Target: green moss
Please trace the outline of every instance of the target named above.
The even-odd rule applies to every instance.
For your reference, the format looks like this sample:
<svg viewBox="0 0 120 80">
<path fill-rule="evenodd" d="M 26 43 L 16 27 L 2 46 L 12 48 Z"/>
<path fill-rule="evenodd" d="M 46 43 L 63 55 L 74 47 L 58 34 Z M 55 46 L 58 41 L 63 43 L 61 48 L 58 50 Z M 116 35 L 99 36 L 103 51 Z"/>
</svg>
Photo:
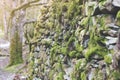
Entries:
<svg viewBox="0 0 120 80">
<path fill-rule="evenodd" d="M 19 71 L 18 68 L 18 67 L 22 65 L 23 64 L 16 64 L 18 65 L 8 66 L 4 69 L 9 72 L 13 72 L 14 73 Z"/>
<path fill-rule="evenodd" d="M 117 14 L 117 18 L 120 19 L 120 10 Z"/>
<path fill-rule="evenodd" d="M 77 44 L 75 46 L 75 50 L 79 52 L 82 52 L 84 48 L 83 49 L 83 45 L 82 47 L 78 42 L 74 43 Z"/>
<path fill-rule="evenodd" d="M 73 21 L 75 21 L 75 17 L 81 14 L 81 8 L 79 3 L 77 3 L 81 0 L 74 1 L 76 0 L 72 1 L 71 0 L 68 4 L 67 16 L 70 21 L 73 19 Z"/>
<path fill-rule="evenodd" d="M 88 23 L 89 18 L 87 16 L 85 19 L 84 17 L 81 21 L 81 26 L 86 26 Z"/>
<path fill-rule="evenodd" d="M 99 55 L 99 56 L 103 57 L 108 54 L 108 53 L 107 49 L 103 48 L 99 46 L 92 47 L 91 45 L 90 49 L 89 47 L 86 53 L 85 52 L 85 57 L 86 59 L 90 59 L 91 57 L 91 56 L 95 55 Z"/>
<path fill-rule="evenodd" d="M 53 76 L 55 72 L 54 70 L 50 70 L 49 75 L 48 75 L 50 80 L 53 80 Z"/>
<path fill-rule="evenodd" d="M 61 49 L 61 53 L 65 55 L 67 55 L 68 49 L 67 47 L 62 47 Z"/>
<path fill-rule="evenodd" d="M 41 42 L 43 45 L 50 45 L 52 42 L 52 40 L 50 39 L 42 39 Z"/>
<path fill-rule="evenodd" d="M 82 80 L 86 80 L 86 72 L 85 74 L 86 70 L 85 67 L 86 69 L 86 64 L 87 64 L 85 59 L 79 59 L 75 65 L 74 69 L 70 76 L 72 80 L 80 80 L 78 79 Z"/>
<path fill-rule="evenodd" d="M 116 71 L 115 71 L 111 74 L 113 75 L 113 79 L 115 80 L 119 80 L 120 78 L 120 72 Z"/>
<path fill-rule="evenodd" d="M 79 59 L 77 64 L 75 66 L 75 71 L 81 70 L 80 71 L 84 70 L 84 69 L 86 65 L 86 60 L 84 59 Z"/>
<path fill-rule="evenodd" d="M 74 5 L 72 1 L 71 3 L 69 3 L 68 11 L 67 12 L 68 18 L 72 16 L 73 11 L 75 3 Z"/>
<path fill-rule="evenodd" d="M 69 41 L 68 40 L 70 37 L 70 32 L 68 31 L 64 34 L 63 38 L 65 41 Z"/>
<path fill-rule="evenodd" d="M 67 43 L 67 47 L 68 46 L 73 42 L 75 41 L 75 38 L 72 34 Z"/>
<path fill-rule="evenodd" d="M 9 66 L 21 63 L 23 62 L 22 55 L 22 42 L 20 40 L 20 36 L 17 31 L 16 31 L 12 39 L 11 39 L 10 52 L 10 56 L 11 54 L 10 58 L 10 62 Z"/>
<path fill-rule="evenodd" d="M 56 53 L 54 54 L 60 53 L 60 48 L 62 48 L 58 45 L 56 44 L 53 46 L 52 47 L 50 50 L 51 53 Z"/>
<path fill-rule="evenodd" d="M 81 80 L 86 80 L 86 76 L 85 72 L 82 72 L 81 75 Z"/>
<path fill-rule="evenodd" d="M 62 72 L 58 73 L 58 74 L 55 78 L 55 80 L 64 80 L 63 72 Z"/>
<path fill-rule="evenodd" d="M 102 46 L 101 43 L 105 44 L 104 43 L 105 39 L 97 35 L 99 34 L 99 33 L 95 31 L 91 31 L 90 36 L 90 40 L 88 44 L 88 49 L 86 53 L 85 54 L 86 59 L 90 59 L 92 56 L 97 55 L 102 56 L 100 57 L 104 58 L 104 56 L 108 54 L 108 49 L 107 48 Z M 95 32 L 96 32 L 96 33 L 95 34 Z"/>
<path fill-rule="evenodd" d="M 71 51 L 69 54 L 70 57 L 73 58 L 71 57 L 76 57 L 76 51 Z"/>
<path fill-rule="evenodd" d="M 104 60 L 107 64 L 111 64 L 112 62 L 112 56 L 109 54 L 104 56 Z"/>
<path fill-rule="evenodd" d="M 120 10 L 117 14 L 117 25 L 120 25 Z"/>
<path fill-rule="evenodd" d="M 52 22 L 46 22 L 46 26 L 50 29 L 52 29 L 54 27 L 54 23 Z"/>
</svg>

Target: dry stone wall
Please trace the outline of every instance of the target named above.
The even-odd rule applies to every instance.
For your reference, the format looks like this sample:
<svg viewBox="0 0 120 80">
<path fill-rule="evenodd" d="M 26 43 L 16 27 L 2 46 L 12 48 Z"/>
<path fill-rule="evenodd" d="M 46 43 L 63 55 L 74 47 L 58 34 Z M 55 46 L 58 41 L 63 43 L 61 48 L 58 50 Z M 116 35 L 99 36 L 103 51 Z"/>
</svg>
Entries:
<svg viewBox="0 0 120 80">
<path fill-rule="evenodd" d="M 117 33 L 119 28 L 120 27 L 110 23 L 112 22 L 107 20 L 110 18 L 109 15 L 105 15 L 91 16 L 97 4 L 98 3 L 93 1 L 89 2 L 80 0 L 52 0 L 49 5 L 42 6 L 41 10 L 41 14 L 39 15 L 37 24 L 35 25 L 34 32 L 34 36 L 30 41 L 30 54 L 28 62 L 29 72 L 28 71 L 29 80 L 82 80 L 115 80 L 120 79 L 119 75 L 118 77 L 119 72 L 117 72 L 113 69 L 111 65 L 112 63 L 112 54 L 114 53 L 113 49 L 115 45 L 117 38 Z M 119 18 L 118 20 L 117 24 L 118 22 L 119 24 Z"/>
</svg>

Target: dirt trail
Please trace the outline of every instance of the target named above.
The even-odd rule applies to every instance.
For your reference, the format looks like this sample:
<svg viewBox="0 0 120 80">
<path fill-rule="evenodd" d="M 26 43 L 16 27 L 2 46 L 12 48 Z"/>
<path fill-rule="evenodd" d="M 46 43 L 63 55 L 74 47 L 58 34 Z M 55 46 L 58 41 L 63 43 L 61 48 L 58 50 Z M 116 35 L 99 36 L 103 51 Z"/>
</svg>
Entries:
<svg viewBox="0 0 120 80">
<path fill-rule="evenodd" d="M 13 79 L 15 75 L 15 73 L 8 72 L 1 69 L 0 70 L 0 80 L 13 80 Z"/>
<path fill-rule="evenodd" d="M 8 51 L 9 53 L 9 48 L 10 44 L 9 41 L 3 40 L 5 39 L 0 39 L 0 80 L 13 80 L 13 79 L 15 75 L 15 73 L 12 73 L 4 70 L 4 69 L 9 63 L 9 56 L 7 55 L 9 55 Z"/>
</svg>

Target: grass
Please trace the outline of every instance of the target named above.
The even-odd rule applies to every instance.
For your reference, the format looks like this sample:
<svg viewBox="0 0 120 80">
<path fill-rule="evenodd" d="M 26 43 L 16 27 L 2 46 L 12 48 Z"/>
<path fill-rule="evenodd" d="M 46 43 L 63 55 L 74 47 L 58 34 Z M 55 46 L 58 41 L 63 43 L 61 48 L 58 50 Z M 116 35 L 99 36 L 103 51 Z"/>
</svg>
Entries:
<svg viewBox="0 0 120 80">
<path fill-rule="evenodd" d="M 4 69 L 9 72 L 15 73 L 19 71 L 19 66 L 22 66 L 22 64 L 19 64 L 11 66 L 10 67 L 8 66 Z"/>
</svg>

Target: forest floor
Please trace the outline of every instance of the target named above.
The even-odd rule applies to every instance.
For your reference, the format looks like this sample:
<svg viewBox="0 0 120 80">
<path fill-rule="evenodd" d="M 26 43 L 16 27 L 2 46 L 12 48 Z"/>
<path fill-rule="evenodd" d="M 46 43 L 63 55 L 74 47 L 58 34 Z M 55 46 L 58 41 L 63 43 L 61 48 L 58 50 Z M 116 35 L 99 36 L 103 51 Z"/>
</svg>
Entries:
<svg viewBox="0 0 120 80">
<path fill-rule="evenodd" d="M 9 64 L 10 59 L 8 58 L 10 58 L 9 51 L 10 42 L 1 37 L 0 38 L 0 80 L 12 80 L 17 76 L 19 75 L 15 72 L 17 72 L 22 68 L 24 67 L 22 66 L 26 65 L 24 63 L 9 67 L 7 67 Z M 23 54 L 24 58 L 25 58 L 25 57 Z M 18 80 L 17 78 L 16 80 Z"/>
</svg>

